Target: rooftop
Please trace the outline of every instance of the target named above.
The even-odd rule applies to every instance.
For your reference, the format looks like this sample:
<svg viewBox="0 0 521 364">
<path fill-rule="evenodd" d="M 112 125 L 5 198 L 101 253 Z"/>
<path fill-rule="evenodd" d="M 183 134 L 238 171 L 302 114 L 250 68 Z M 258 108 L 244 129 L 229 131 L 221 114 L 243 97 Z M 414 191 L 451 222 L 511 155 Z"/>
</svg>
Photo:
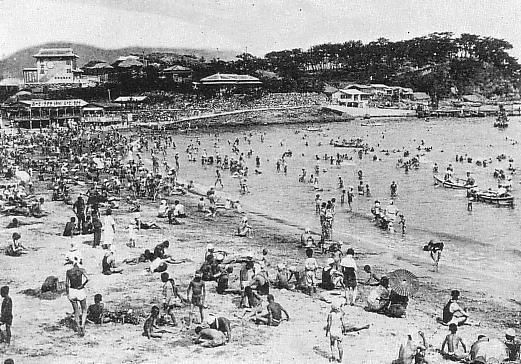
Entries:
<svg viewBox="0 0 521 364">
<path fill-rule="evenodd" d="M 170 72 L 174 71 L 181 72 L 189 72 L 193 71 L 189 68 L 178 65 L 175 65 L 164 69 L 163 72 Z"/>
<path fill-rule="evenodd" d="M 72 48 L 43 48 L 36 54 L 32 56 L 36 58 L 51 57 L 70 57 L 79 58 L 76 54 L 75 55 Z"/>
<path fill-rule="evenodd" d="M 337 91 L 341 92 L 345 94 L 358 95 L 370 95 L 367 93 L 363 92 L 356 89 L 342 89 Z"/>
</svg>

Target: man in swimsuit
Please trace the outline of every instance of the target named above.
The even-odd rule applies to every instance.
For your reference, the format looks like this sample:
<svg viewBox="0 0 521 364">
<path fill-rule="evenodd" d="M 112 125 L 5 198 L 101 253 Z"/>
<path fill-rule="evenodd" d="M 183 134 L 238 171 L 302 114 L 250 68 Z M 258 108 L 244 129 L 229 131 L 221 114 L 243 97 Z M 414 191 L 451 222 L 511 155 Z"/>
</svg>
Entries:
<svg viewBox="0 0 521 364">
<path fill-rule="evenodd" d="M 190 306 L 189 324 L 191 327 L 192 321 L 193 311 L 194 307 L 199 307 L 201 323 L 204 321 L 204 305 L 206 293 L 205 284 L 202 280 L 202 275 L 200 271 L 195 272 L 195 278 L 191 281 L 188 287 L 187 294 L 187 300 L 191 303 Z M 190 293 L 192 294 L 190 298 Z"/>
<path fill-rule="evenodd" d="M 227 341 L 228 343 L 231 339 L 231 325 L 230 320 L 224 317 L 216 317 L 212 315 L 210 315 L 207 320 L 209 320 L 207 322 L 210 328 L 213 329 L 220 331 L 226 336 Z"/>
<path fill-rule="evenodd" d="M 89 280 L 84 269 L 78 266 L 79 261 L 77 256 L 74 259 L 73 267 L 66 272 L 66 289 L 69 300 L 71 302 L 74 312 L 76 326 L 81 337 L 85 335 L 85 325 L 87 309 L 85 286 Z M 80 319 L 80 306 L 81 308 L 81 322 Z M 86 281 L 82 281 L 84 277 Z"/>
<path fill-rule="evenodd" d="M 281 323 L 283 319 L 281 314 L 284 313 L 288 322 L 290 320 L 289 315 L 287 312 L 279 303 L 275 302 L 273 294 L 269 294 L 267 298 L 268 303 L 267 309 L 268 313 L 257 318 L 255 322 L 265 324 L 269 326 L 277 326 Z"/>
<path fill-rule="evenodd" d="M 446 358 L 452 360 L 459 361 L 467 356 L 466 351 L 466 347 L 463 341 L 459 335 L 457 335 L 458 326 L 454 322 L 449 325 L 450 334 L 447 335 L 442 345 L 441 350 L 441 354 Z M 460 344 L 463 350 L 463 353 L 460 353 L 459 350 Z M 447 345 L 447 351 L 444 350 Z"/>
<path fill-rule="evenodd" d="M 451 298 L 443 308 L 443 315 L 442 319 L 444 324 L 449 324 L 449 325 L 453 323 L 459 326 L 464 325 L 468 319 L 469 315 L 467 313 L 458 303 L 460 292 L 457 290 L 452 290 L 451 293 Z"/>
</svg>

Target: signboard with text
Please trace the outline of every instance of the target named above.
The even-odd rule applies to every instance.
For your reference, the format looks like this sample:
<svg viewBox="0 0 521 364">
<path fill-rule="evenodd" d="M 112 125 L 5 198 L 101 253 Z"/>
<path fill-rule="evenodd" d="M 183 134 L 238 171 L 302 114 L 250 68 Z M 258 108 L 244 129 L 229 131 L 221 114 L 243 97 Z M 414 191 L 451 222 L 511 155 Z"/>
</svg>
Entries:
<svg viewBox="0 0 521 364">
<path fill-rule="evenodd" d="M 29 106 L 35 108 L 52 107 L 81 107 L 88 104 L 84 100 L 78 99 L 72 99 L 70 100 L 32 100 L 26 101 L 31 105 Z"/>
</svg>

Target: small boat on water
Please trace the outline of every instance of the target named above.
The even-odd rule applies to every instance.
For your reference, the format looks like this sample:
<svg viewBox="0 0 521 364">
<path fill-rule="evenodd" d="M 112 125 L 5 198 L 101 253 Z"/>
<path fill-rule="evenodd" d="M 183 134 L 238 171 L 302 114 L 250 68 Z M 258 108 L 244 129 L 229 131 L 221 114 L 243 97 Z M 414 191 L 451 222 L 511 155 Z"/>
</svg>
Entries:
<svg viewBox="0 0 521 364">
<path fill-rule="evenodd" d="M 514 206 L 514 197 L 504 189 L 504 191 L 496 191 L 492 190 L 482 191 L 476 189 L 472 189 L 468 191 L 468 195 L 474 198 L 475 201 L 483 202 L 500 206 Z"/>
<path fill-rule="evenodd" d="M 367 145 L 363 143 L 363 140 L 359 138 L 355 139 L 348 140 L 344 139 L 341 141 L 339 140 L 335 141 L 332 139 L 329 144 L 335 146 L 333 147 L 348 148 L 365 148 Z"/>
<path fill-rule="evenodd" d="M 309 127 L 305 129 L 306 131 L 313 132 L 321 132 L 322 130 L 321 128 L 315 127 Z"/>
<path fill-rule="evenodd" d="M 472 185 L 467 183 L 467 180 L 463 179 L 455 178 L 453 178 L 449 180 L 445 180 L 435 175 L 433 177 L 435 181 L 435 184 L 440 185 L 446 188 L 457 189 L 468 189 L 477 187 L 477 185 L 473 184 Z"/>
<path fill-rule="evenodd" d="M 361 123 L 361 126 L 381 126 L 384 124 L 380 123 L 374 123 L 368 122 L 370 123 Z"/>
</svg>

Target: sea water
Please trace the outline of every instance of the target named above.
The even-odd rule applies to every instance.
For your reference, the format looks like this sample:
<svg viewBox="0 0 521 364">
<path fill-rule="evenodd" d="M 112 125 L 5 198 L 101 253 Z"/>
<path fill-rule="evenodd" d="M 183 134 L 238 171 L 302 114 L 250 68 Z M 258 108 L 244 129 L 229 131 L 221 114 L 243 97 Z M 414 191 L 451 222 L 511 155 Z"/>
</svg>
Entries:
<svg viewBox="0 0 521 364">
<path fill-rule="evenodd" d="M 205 148 L 208 155 L 217 154 L 238 157 L 231 152 L 231 144 L 237 138 L 241 139 L 239 146 L 249 168 L 248 185 L 250 193 L 239 196 L 239 181 L 226 171 L 222 173 L 224 186 L 223 191 L 238 197 L 249 210 L 303 229 L 307 227 L 320 233 L 320 224 L 315 211 L 314 196 L 320 192 L 323 202 L 336 197 L 337 210 L 334 226 L 334 238 L 340 240 L 354 237 L 360 246 L 365 243 L 388 248 L 414 256 L 428 255 L 420 249 L 431 239 L 444 242 L 446 246 L 443 259 L 446 264 L 458 267 L 468 266 L 472 271 L 481 270 L 495 279 L 505 279 L 513 284 L 521 277 L 521 225 L 521 180 L 517 174 L 508 172 L 509 160 L 497 161 L 496 156 L 503 154 L 514 159 L 514 167 L 521 168 L 521 146 L 514 141 L 521 140 L 521 119 L 513 118 L 507 130 L 494 129 L 492 118 L 460 119 L 410 119 L 377 120 L 382 126 L 363 126 L 361 121 L 314 124 L 267 125 L 245 128 L 203 130 L 173 135 L 180 158 L 180 177 L 185 180 L 192 179 L 204 185 L 214 185 L 216 166 L 201 166 L 200 156 Z M 448 189 L 434 185 L 433 172 L 434 161 L 438 164 L 441 178 L 450 162 L 454 166 L 455 176 L 465 178 L 467 171 L 471 172 L 480 188 L 497 188 L 497 181 L 493 176 L 494 169 L 504 169 L 508 177 L 512 176 L 513 194 L 519 205 L 509 208 L 474 202 L 472 212 L 467 211 L 466 191 Z M 403 237 L 396 223 L 394 234 L 381 230 L 371 220 L 370 210 L 377 198 L 384 208 L 390 200 L 390 185 L 393 180 L 398 186 L 398 194 L 393 202 L 406 217 L 407 233 Z M 333 147 L 329 140 L 361 138 L 375 149 L 359 158 L 357 149 Z M 339 175 L 344 179 L 344 189 L 354 186 L 355 196 L 352 213 L 347 211 L 347 204 L 340 206 Z M 410 152 L 409 158 L 420 155 L 420 168 L 406 171 L 396 166 L 398 159 L 403 158 L 405 149 Z M 314 191 L 312 183 L 301 183 L 298 178 L 304 167 L 307 172 L 307 181 L 318 163 L 320 168 L 319 185 L 323 192 Z M 370 185 L 371 197 L 357 196 L 358 170 L 363 170 L 363 183 Z M 200 140 L 198 162 L 189 162 L 185 152 L 188 144 L 196 144 Z M 288 150 L 292 150 L 292 157 L 287 157 L 288 174 L 276 171 L 276 161 Z M 344 160 L 339 167 L 323 159 L 325 154 L 336 157 L 336 153 L 345 154 L 353 160 Z M 256 156 L 260 157 L 262 174 L 254 174 Z M 456 154 L 471 157 L 473 162 L 456 162 Z M 476 160 L 493 160 L 485 167 L 477 165 Z M 321 131 L 307 131 L 307 126 L 320 127 Z M 250 159 L 246 156 L 250 148 L 253 152 Z M 423 147 L 433 147 L 429 153 Z M 171 166 L 173 158 L 171 152 L 169 158 Z"/>
</svg>

